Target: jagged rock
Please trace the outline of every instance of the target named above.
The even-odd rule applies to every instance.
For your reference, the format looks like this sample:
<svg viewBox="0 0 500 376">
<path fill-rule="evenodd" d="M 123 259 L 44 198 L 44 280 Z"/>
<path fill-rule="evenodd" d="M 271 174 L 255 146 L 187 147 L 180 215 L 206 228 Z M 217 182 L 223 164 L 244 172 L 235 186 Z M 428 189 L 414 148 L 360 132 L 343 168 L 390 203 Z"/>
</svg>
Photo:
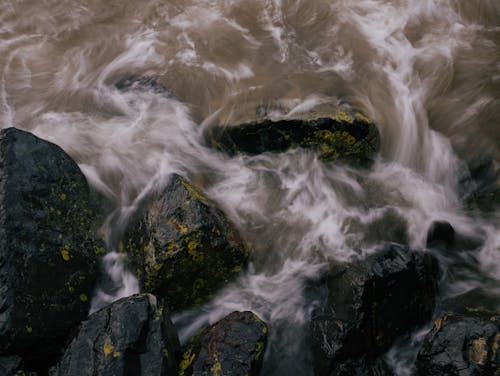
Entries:
<svg viewBox="0 0 500 376">
<path fill-rule="evenodd" d="M 422 376 L 446 376 L 450 375 L 465 376 L 493 376 L 500 375 L 500 315 L 486 312 L 469 312 L 464 314 L 454 313 L 448 313 L 436 320 L 433 329 L 427 335 L 417 358 L 417 364 L 418 374 Z"/>
<path fill-rule="evenodd" d="M 179 368 L 179 376 L 208 375 L 254 376 L 259 375 L 267 340 L 267 326 L 261 319 L 251 312 L 234 312 L 215 324 L 204 329 L 185 346 Z"/>
<path fill-rule="evenodd" d="M 311 328 L 316 375 L 345 375 L 349 374 L 372 375 L 386 374 L 378 357 L 388 350 L 396 339 L 428 321 L 432 316 L 437 286 L 437 260 L 429 254 L 415 251 L 396 243 L 388 243 L 384 248 L 365 260 L 356 262 L 350 265 L 339 265 L 333 267 L 327 279 L 328 293 L 326 304 L 313 313 Z"/>
<path fill-rule="evenodd" d="M 8 356 L 4 357 L 0 356 L 0 375 L 5 376 L 36 376 L 37 374 L 33 372 L 28 372 L 24 370 L 22 358 L 18 356 Z"/>
<path fill-rule="evenodd" d="M 174 375 L 176 371 L 176 361 L 179 351 L 179 344 L 176 331 L 169 317 L 166 307 L 157 301 L 155 296 L 148 294 L 141 294 L 122 299 L 99 311 L 89 316 L 88 320 L 82 323 L 78 335 L 72 342 L 58 365 L 51 370 L 50 376 L 121 376 L 130 375 L 139 376 L 162 375 Z"/>
<path fill-rule="evenodd" d="M 210 299 L 220 286 L 234 278 L 247 265 L 248 253 L 236 230 L 220 209 L 183 178 L 174 174 L 169 183 L 162 193 L 150 201 L 144 216 L 130 235 L 125 247 L 137 276 L 144 290 L 166 298 L 169 306 L 174 312 Z"/>
<path fill-rule="evenodd" d="M 98 254 L 103 253 L 102 244 L 96 240 L 92 227 L 95 217 L 90 200 L 89 188 L 85 179 L 78 167 L 62 149 L 29 133 L 13 128 L 0 131 L 0 354 L 13 354 L 22 356 L 25 361 L 35 362 L 39 359 L 49 357 L 58 353 L 71 328 L 77 326 L 88 314 L 90 300 L 98 270 Z"/>
<path fill-rule="evenodd" d="M 324 161 L 341 161 L 360 166 L 369 165 L 380 148 L 380 137 L 376 125 L 360 113 L 341 112 L 333 115 L 327 114 L 317 114 L 313 117 L 306 117 L 288 118 L 277 120 L 264 119 L 234 126 L 218 126 L 210 128 L 205 135 L 209 145 L 217 150 L 225 152 L 232 156 L 242 153 L 251 155 L 255 155 L 267 152 L 281 152 L 298 147 L 316 150 Z"/>
</svg>

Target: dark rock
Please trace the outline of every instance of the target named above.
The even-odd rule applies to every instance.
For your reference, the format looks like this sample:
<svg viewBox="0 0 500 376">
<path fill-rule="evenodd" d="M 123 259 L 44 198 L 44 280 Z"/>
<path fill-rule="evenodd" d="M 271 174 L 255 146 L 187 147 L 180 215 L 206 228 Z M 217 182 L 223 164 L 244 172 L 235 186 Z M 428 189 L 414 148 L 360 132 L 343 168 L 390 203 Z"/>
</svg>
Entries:
<svg viewBox="0 0 500 376">
<path fill-rule="evenodd" d="M 102 244 L 96 240 L 92 227 L 95 217 L 90 200 L 89 189 L 85 178 L 77 166 L 62 149 L 31 134 L 14 128 L 1 130 L 0 138 L 0 354 L 14 354 L 22 356 L 26 362 L 49 357 L 58 353 L 71 328 L 76 327 L 88 314 L 90 300 L 98 270 L 98 254 L 103 253 Z"/>
<path fill-rule="evenodd" d="M 324 161 L 341 161 L 360 166 L 369 165 L 380 148 L 380 139 L 378 130 L 374 123 L 359 113 L 352 114 L 340 111 L 337 115 L 320 115 L 310 119 L 304 118 L 273 120 L 266 119 L 234 126 L 218 126 L 210 128 L 206 134 L 206 138 L 209 145 L 217 150 L 225 152 L 232 156 L 242 153 L 251 155 L 255 155 L 267 152 L 283 152 L 289 149 L 298 147 L 316 150 Z"/>
<path fill-rule="evenodd" d="M 434 221 L 431 225 L 428 231 L 426 244 L 427 248 L 444 247 L 450 249 L 454 246 L 455 240 L 455 231 L 452 225 L 445 221 Z"/>
<path fill-rule="evenodd" d="M 486 213 L 493 212 L 500 207 L 500 169 L 498 165 L 492 158 L 484 157 L 477 158 L 469 163 L 469 173 L 461 179 L 459 186 L 460 194 L 467 207 L 472 208 L 476 207 L 480 210 Z"/>
<path fill-rule="evenodd" d="M 349 265 L 333 267 L 328 278 L 328 296 L 324 306 L 313 313 L 311 328 L 316 375 L 341 375 L 348 374 L 373 375 L 386 374 L 378 357 L 388 350 L 396 339 L 428 321 L 432 316 L 437 286 L 438 261 L 430 254 L 414 251 L 404 246 L 389 242 L 382 250 L 362 261 Z"/>
<path fill-rule="evenodd" d="M 223 213 L 194 187 L 178 175 L 173 175 L 164 191 L 150 202 L 143 218 L 129 235 L 129 239 L 126 243 L 126 248 L 137 276 L 144 290 L 166 298 L 168 305 L 174 312 L 208 300 L 220 286 L 234 278 L 247 265 L 248 253 L 236 230 Z"/>
<path fill-rule="evenodd" d="M 59 364 L 51 370 L 50 376 L 121 376 L 130 375 L 139 376 L 162 375 L 174 375 L 176 371 L 176 359 L 179 354 L 179 344 L 176 331 L 169 317 L 167 310 L 153 295 L 141 294 L 122 299 L 99 311 L 89 316 L 88 320 L 82 323 L 78 335 L 70 345 Z"/>
<path fill-rule="evenodd" d="M 426 247 L 430 249 L 449 251 L 471 251 L 479 249 L 484 243 L 485 235 L 480 232 L 472 236 L 470 235 L 465 235 L 455 231 L 452 225 L 446 221 L 433 221 L 427 233 Z"/>
<path fill-rule="evenodd" d="M 433 328 L 425 338 L 424 343 L 417 357 L 417 364 L 418 374 L 424 376 L 446 376 L 450 375 L 465 376 L 495 376 L 500 374 L 500 315 L 484 312 L 469 312 L 465 314 L 449 313 L 436 320 Z"/>
<path fill-rule="evenodd" d="M 267 325 L 253 313 L 247 312 L 234 312 L 215 324 L 204 329 L 189 342 L 184 349 L 179 369 L 179 376 L 202 375 L 212 375 L 216 376 L 229 375 L 234 376 L 259 375 L 267 340 Z"/>
<path fill-rule="evenodd" d="M 36 376 L 37 374 L 33 372 L 28 372 L 24 370 L 22 358 L 18 356 L 8 356 L 4 357 L 0 356 L 0 375 L 5 376 Z"/>
</svg>

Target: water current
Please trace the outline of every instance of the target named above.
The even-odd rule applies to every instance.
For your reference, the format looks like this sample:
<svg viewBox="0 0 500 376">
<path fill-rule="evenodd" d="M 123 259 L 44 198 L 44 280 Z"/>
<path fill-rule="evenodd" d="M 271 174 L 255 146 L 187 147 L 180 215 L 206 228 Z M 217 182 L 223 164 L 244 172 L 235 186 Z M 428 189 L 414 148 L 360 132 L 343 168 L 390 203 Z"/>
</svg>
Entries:
<svg viewBox="0 0 500 376">
<path fill-rule="evenodd" d="M 109 201 L 102 230 L 110 252 L 103 261 L 116 288 L 113 293 L 97 290 L 93 301 L 94 309 L 138 291 L 137 280 L 124 269 L 115 248 L 118 239 L 141 198 L 166 184 L 173 171 L 187 177 L 223 208 L 252 247 L 252 263 L 248 271 L 202 308 L 173 316 L 183 341 L 205 322 L 213 322 L 234 310 L 253 310 L 271 325 L 271 335 L 263 375 L 312 375 L 311 355 L 307 349 L 308 319 L 318 300 L 309 285 L 333 261 L 345 261 L 372 253 L 383 240 L 403 241 L 415 248 L 425 248 L 426 231 L 433 220 L 448 220 L 460 234 L 481 240 L 482 246 L 470 257 L 441 258 L 443 268 L 449 271 L 441 286 L 440 305 L 445 307 L 452 298 L 473 294 L 491 309 L 500 309 L 500 212 L 471 210 L 464 204 L 464 182 L 470 174 L 469 167 L 490 158 L 495 169 L 500 161 L 500 3 L 496 0 L 147 0 L 143 1 L 91 0 L 5 0 L 0 2 L 0 127 L 16 126 L 59 145 L 76 160 L 92 187 Z M 217 124 L 236 124 L 255 114 L 256 109 L 271 109 L 270 116 L 292 116 L 320 105 L 350 103 L 378 123 L 383 148 L 372 169 L 364 170 L 322 163 L 313 153 L 299 149 L 283 153 L 229 158 L 204 146 L 203 130 Z M 418 342 L 421 332 L 391 349 L 386 357 L 398 375 L 411 375 L 412 343 Z M 119 91 L 114 83 L 130 74 L 157 78 L 173 95 L 160 95 L 152 90 Z"/>
</svg>

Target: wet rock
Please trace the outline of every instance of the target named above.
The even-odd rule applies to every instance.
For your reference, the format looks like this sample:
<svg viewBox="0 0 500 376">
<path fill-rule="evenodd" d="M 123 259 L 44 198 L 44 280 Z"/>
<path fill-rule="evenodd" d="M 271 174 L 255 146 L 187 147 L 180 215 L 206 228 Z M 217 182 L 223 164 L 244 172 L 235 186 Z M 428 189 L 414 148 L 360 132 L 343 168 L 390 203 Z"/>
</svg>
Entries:
<svg viewBox="0 0 500 376">
<path fill-rule="evenodd" d="M 455 231 L 452 225 L 446 221 L 433 221 L 427 233 L 426 247 L 432 249 L 450 251 L 469 251 L 476 250 L 484 244 L 485 235 L 479 232 L 473 236 L 469 235 L 465 235 Z"/>
<path fill-rule="evenodd" d="M 313 313 L 311 328 L 316 375 L 345 375 L 349 374 L 372 375 L 387 374 L 378 357 L 386 352 L 396 339 L 428 321 L 432 316 L 437 286 L 437 278 L 438 268 L 436 259 L 428 253 L 422 253 L 394 243 L 388 243 L 385 247 L 365 260 L 342 266 L 334 266 L 328 277 L 328 294 L 325 305 Z"/>
<path fill-rule="evenodd" d="M 217 150 L 225 152 L 232 156 L 240 153 L 254 155 L 266 152 L 280 152 L 299 147 L 317 151 L 320 158 L 326 161 L 341 161 L 360 166 L 369 165 L 380 148 L 380 138 L 376 125 L 360 113 L 339 112 L 335 114 L 317 114 L 313 117 L 301 117 L 276 120 L 265 119 L 233 126 L 220 126 L 212 127 L 206 134 L 206 138 L 209 145 Z"/>
<path fill-rule="evenodd" d="M 428 231 L 426 244 L 427 248 L 444 247 L 450 249 L 454 246 L 455 240 L 455 231 L 453 227 L 449 222 L 443 221 L 434 221 L 431 225 Z"/>
<path fill-rule="evenodd" d="M 487 213 L 494 212 L 500 205 L 500 168 L 496 162 L 490 157 L 481 157 L 469 162 L 469 173 L 461 179 L 459 186 L 460 194 L 467 207 L 472 208 L 476 207 L 483 212 Z"/>
<path fill-rule="evenodd" d="M 70 329 L 78 325 L 88 314 L 90 300 L 98 270 L 98 254 L 103 253 L 102 244 L 96 240 L 92 227 L 95 217 L 92 207 L 87 182 L 78 167 L 62 149 L 31 134 L 14 128 L 8 128 L 0 131 L 0 354 L 19 354 L 27 361 L 32 362 L 58 354 L 61 344 L 66 338 Z"/>
<path fill-rule="evenodd" d="M 436 320 L 433 328 L 425 338 L 424 343 L 417 357 L 417 364 L 418 374 L 422 376 L 442 376 L 449 375 L 472 376 L 492 376 L 500 374 L 500 315 L 486 312 L 469 312 L 464 314 L 448 313 Z"/>
<path fill-rule="evenodd" d="M 251 312 L 234 312 L 215 324 L 203 330 L 185 346 L 179 368 L 179 376 L 202 375 L 229 375 L 234 376 L 259 375 L 267 340 L 267 326 L 261 319 Z"/>
<path fill-rule="evenodd" d="M 89 316 L 88 320 L 82 323 L 78 335 L 72 342 L 58 365 L 51 370 L 50 376 L 112 376 L 131 375 L 138 376 L 161 375 L 174 375 L 176 371 L 176 360 L 179 350 L 179 344 L 176 331 L 169 317 L 166 307 L 159 302 L 153 295 L 141 294 L 122 299 L 99 311 Z"/>
<path fill-rule="evenodd" d="M 247 265 L 248 253 L 236 230 L 220 209 L 183 178 L 174 174 L 164 191 L 150 202 L 143 217 L 130 233 L 126 248 L 137 276 L 144 290 L 166 298 L 169 306 L 174 312 L 208 300 L 222 285 L 235 277 Z"/>
<path fill-rule="evenodd" d="M 36 376 L 37 374 L 33 372 L 29 372 L 24 370 L 23 362 L 21 357 L 17 356 L 11 356 L 1 357 L 0 355 L 0 375 L 5 376 Z"/>
</svg>

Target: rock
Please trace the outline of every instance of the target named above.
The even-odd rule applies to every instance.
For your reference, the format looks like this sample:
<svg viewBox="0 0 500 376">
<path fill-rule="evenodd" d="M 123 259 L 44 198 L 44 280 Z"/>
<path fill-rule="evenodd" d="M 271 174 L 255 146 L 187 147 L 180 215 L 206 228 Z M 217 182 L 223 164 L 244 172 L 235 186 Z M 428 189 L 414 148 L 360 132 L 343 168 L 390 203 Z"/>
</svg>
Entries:
<svg viewBox="0 0 500 376">
<path fill-rule="evenodd" d="M 189 342 L 184 349 L 179 368 L 179 376 L 204 375 L 222 376 L 227 375 L 234 376 L 259 375 L 267 340 L 267 326 L 261 319 L 251 312 L 234 312 L 215 324 L 204 329 Z"/>
<path fill-rule="evenodd" d="M 88 320 L 82 323 L 77 337 L 73 340 L 59 364 L 50 371 L 50 376 L 108 376 L 131 375 L 138 376 L 161 375 L 174 375 L 176 371 L 176 361 L 179 351 L 179 344 L 176 331 L 168 315 L 167 309 L 153 295 L 143 294 L 124 298 L 89 316 Z"/>
<path fill-rule="evenodd" d="M 169 307 L 175 312 L 207 300 L 223 285 L 235 277 L 247 265 L 248 253 L 238 233 L 220 209 L 183 178 L 174 174 L 169 183 L 162 193 L 149 202 L 145 214 L 138 224 L 129 234 L 129 239 L 126 243 L 126 249 L 137 276 L 141 283 L 143 290 L 166 298 Z"/>
<path fill-rule="evenodd" d="M 470 235 L 465 235 L 455 231 L 452 225 L 446 221 L 433 221 L 427 233 L 426 247 L 430 249 L 449 251 L 469 251 L 478 250 L 484 243 L 485 235 L 480 232 L 472 236 Z"/>
<path fill-rule="evenodd" d="M 0 354 L 13 354 L 22 356 L 25 361 L 32 362 L 58 354 L 71 328 L 75 327 L 88 315 L 90 299 L 98 272 L 98 255 L 104 252 L 91 227 L 96 217 L 92 208 L 87 181 L 77 166 L 62 149 L 29 133 L 13 128 L 0 131 Z"/>
<path fill-rule="evenodd" d="M 225 152 L 232 156 L 242 153 L 251 155 L 255 155 L 267 152 L 280 152 L 299 147 L 317 151 L 320 158 L 326 161 L 340 161 L 362 166 L 369 165 L 380 148 L 380 137 L 376 125 L 360 113 L 339 112 L 335 115 L 327 114 L 315 114 L 313 118 L 301 117 L 276 120 L 265 119 L 233 126 L 218 126 L 210 128 L 205 135 L 209 145 L 217 150 Z"/>
<path fill-rule="evenodd" d="M 449 375 L 472 376 L 493 376 L 500 375 L 500 315 L 486 312 L 469 312 L 464 314 L 448 313 L 436 320 L 433 328 L 427 335 L 417 358 L 417 364 L 418 374 L 422 376 L 445 376 Z"/>
<path fill-rule="evenodd" d="M 334 266 L 328 277 L 328 295 L 325 305 L 314 312 L 312 318 L 311 329 L 316 375 L 345 375 L 349 374 L 372 375 L 385 374 L 378 358 L 387 351 L 396 339 L 428 321 L 432 316 L 437 286 L 437 278 L 438 270 L 437 261 L 431 254 L 414 251 L 405 246 L 389 242 L 384 248 L 365 260 L 356 262 L 352 265 Z"/>
<path fill-rule="evenodd" d="M 453 227 L 449 222 L 443 221 L 433 221 L 428 231 L 426 244 L 427 248 L 443 247 L 447 249 L 451 249 L 454 245 L 455 241 L 455 231 Z"/>
<path fill-rule="evenodd" d="M 8 356 L 4 357 L 0 356 L 0 375 L 5 376 L 36 376 L 37 374 L 33 372 L 28 372 L 24 370 L 22 358 L 18 356 Z"/>
<path fill-rule="evenodd" d="M 486 157 L 482 156 L 469 162 L 469 173 L 460 180 L 459 185 L 460 196 L 468 208 L 477 208 L 483 212 L 488 213 L 494 212 L 500 205 L 500 168 L 496 162 L 490 157 Z"/>
<path fill-rule="evenodd" d="M 135 75 L 129 75 L 124 77 L 115 83 L 115 87 L 119 90 L 124 92 L 132 90 L 141 91 L 150 91 L 156 94 L 160 94 L 167 98 L 175 98 L 173 94 L 162 84 L 159 81 L 152 77 L 145 76 L 143 77 Z"/>
</svg>

